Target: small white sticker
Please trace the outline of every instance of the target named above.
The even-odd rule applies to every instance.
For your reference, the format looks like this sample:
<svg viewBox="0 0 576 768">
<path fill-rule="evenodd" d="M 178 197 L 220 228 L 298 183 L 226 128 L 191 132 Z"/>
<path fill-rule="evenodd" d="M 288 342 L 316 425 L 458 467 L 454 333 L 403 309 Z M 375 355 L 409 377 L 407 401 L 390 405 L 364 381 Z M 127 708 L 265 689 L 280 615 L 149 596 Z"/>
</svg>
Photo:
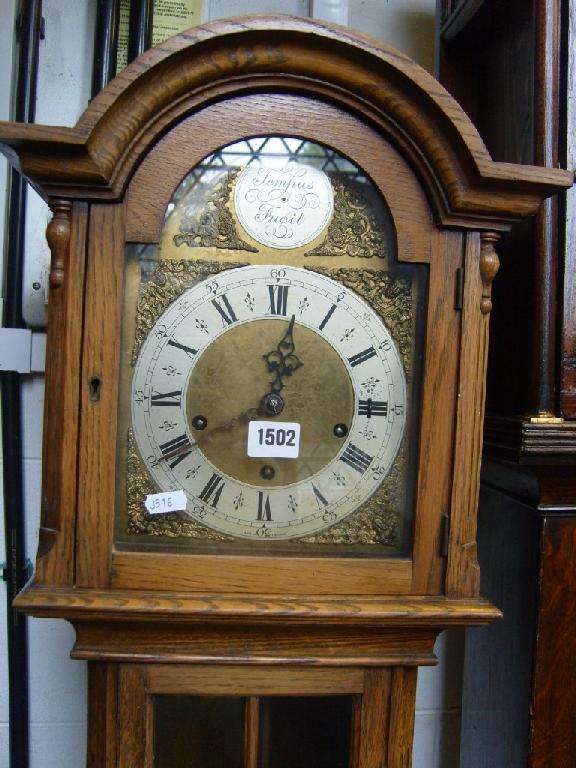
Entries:
<svg viewBox="0 0 576 768">
<path fill-rule="evenodd" d="M 270 457 L 299 458 L 300 423 L 265 421 L 251 421 L 249 425 L 247 452 L 249 457 Z"/>
<path fill-rule="evenodd" d="M 186 495 L 182 490 L 152 494 L 147 494 L 145 502 L 145 506 L 148 512 L 153 515 L 158 514 L 164 514 L 179 511 L 185 511 L 187 502 Z"/>
</svg>

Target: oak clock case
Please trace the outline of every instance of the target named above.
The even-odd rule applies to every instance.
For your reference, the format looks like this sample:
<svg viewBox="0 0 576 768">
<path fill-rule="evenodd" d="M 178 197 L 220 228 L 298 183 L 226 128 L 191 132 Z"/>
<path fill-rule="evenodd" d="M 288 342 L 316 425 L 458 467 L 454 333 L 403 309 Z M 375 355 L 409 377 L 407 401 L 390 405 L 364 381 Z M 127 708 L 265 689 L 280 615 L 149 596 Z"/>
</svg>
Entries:
<svg viewBox="0 0 576 768">
<path fill-rule="evenodd" d="M 394 226 L 384 199 L 365 172 L 345 157 L 323 145 L 290 136 L 262 136 L 235 142 L 208 156 L 185 176 L 168 203 L 159 245 L 127 244 L 117 451 L 116 547 L 128 549 L 174 547 L 185 550 L 335 553 L 387 557 L 410 553 L 411 544 L 426 278 L 425 266 L 398 264 Z"/>
<path fill-rule="evenodd" d="M 74 129 L 0 124 L 0 143 L 49 201 L 54 215 L 47 232 L 52 254 L 40 543 L 34 580 L 15 602 L 32 615 L 67 619 L 77 632 L 72 656 L 89 662 L 89 768 L 175 765 L 184 754 L 207 766 L 215 753 L 209 733 L 229 733 L 229 765 L 283 765 L 321 766 L 317 754 L 328 755 L 326 768 L 398 768 L 411 765 L 417 667 L 434 664 L 434 640 L 447 627 L 486 624 L 500 615 L 481 595 L 475 541 L 488 328 L 498 237 L 547 197 L 571 184 L 571 173 L 492 162 L 467 117 L 438 84 L 405 56 L 349 30 L 287 17 L 228 20 L 190 30 L 144 55 L 96 97 Z M 335 755 L 323 740 L 305 762 L 294 751 L 311 731 L 343 737 Z M 309 182 L 316 196 L 295 211 L 287 202 Z M 273 192 L 280 211 L 262 206 L 261 187 Z"/>
</svg>

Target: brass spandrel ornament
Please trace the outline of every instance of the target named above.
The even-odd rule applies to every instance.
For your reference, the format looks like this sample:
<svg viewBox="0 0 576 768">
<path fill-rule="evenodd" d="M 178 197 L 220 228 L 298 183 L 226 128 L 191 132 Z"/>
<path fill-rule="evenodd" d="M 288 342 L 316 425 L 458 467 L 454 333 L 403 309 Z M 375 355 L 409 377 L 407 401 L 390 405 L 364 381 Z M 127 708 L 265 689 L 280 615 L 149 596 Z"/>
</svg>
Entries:
<svg viewBox="0 0 576 768">
<path fill-rule="evenodd" d="M 381 317 L 397 345 L 402 356 L 405 373 L 408 377 L 412 368 L 412 360 L 414 349 L 414 320 L 413 287 L 409 280 L 380 270 L 362 270 L 342 268 L 332 269 L 318 266 L 306 268 L 312 271 L 326 275 L 348 287 L 365 300 Z"/>
<path fill-rule="evenodd" d="M 395 462 L 379 488 L 363 507 L 345 520 L 334 525 L 325 531 L 315 536 L 302 538 L 302 542 L 311 544 L 356 546 L 367 545 L 378 545 L 391 548 L 396 551 L 398 547 L 404 497 L 404 475 L 406 471 L 406 460 L 405 451 L 402 446 Z M 377 474 L 382 471 L 378 466 L 372 469 Z"/>
<path fill-rule="evenodd" d="M 194 261 L 168 259 L 155 261 L 149 275 L 140 283 L 136 307 L 136 323 L 134 341 L 132 353 L 132 365 L 134 365 L 143 342 L 158 319 L 168 307 L 172 303 L 193 285 L 209 276 L 225 270 L 245 265 L 239 263 L 206 261 Z M 161 328 L 156 330 L 161 333 Z"/>
<path fill-rule="evenodd" d="M 385 229 L 375 212 L 373 202 L 369 198 L 366 184 L 340 173 L 328 173 L 334 189 L 334 210 L 332 219 L 322 242 L 312 249 L 306 252 L 306 257 L 349 257 L 363 259 L 379 258 L 383 260 L 389 258 L 389 249 Z"/>
<path fill-rule="evenodd" d="M 192 203 L 187 204 L 186 196 L 180 201 L 183 211 L 178 234 L 173 236 L 173 242 L 178 248 L 185 245 L 191 248 L 212 248 L 246 251 L 256 253 L 258 249 L 251 245 L 241 238 L 229 207 L 233 184 L 239 173 L 237 169 L 229 171 L 224 171 L 221 178 L 211 189 L 207 200 L 203 205 L 196 200 Z"/>
<path fill-rule="evenodd" d="M 127 508 L 126 533 L 131 536 L 141 536 L 164 537 L 170 539 L 186 538 L 191 539 L 200 539 L 204 541 L 232 541 L 232 538 L 209 528 L 185 514 L 178 512 L 161 515 L 150 515 L 142 502 L 148 494 L 154 494 L 157 489 L 143 463 L 134 440 L 133 431 L 129 429 L 127 435 L 127 465 L 126 486 Z M 189 472 L 194 473 L 194 465 Z"/>
</svg>

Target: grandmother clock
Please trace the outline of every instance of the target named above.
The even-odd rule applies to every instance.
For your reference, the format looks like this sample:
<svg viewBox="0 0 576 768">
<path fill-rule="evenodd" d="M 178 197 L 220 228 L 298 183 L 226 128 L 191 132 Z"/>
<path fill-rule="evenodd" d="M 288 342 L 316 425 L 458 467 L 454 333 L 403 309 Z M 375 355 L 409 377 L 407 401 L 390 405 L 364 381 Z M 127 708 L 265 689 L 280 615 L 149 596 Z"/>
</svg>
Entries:
<svg viewBox="0 0 576 768">
<path fill-rule="evenodd" d="M 284 17 L 222 21 L 179 35 L 139 58 L 96 97 L 73 130 L 2 123 L 0 138 L 8 155 L 50 203 L 54 216 L 46 234 L 52 251 L 42 522 L 35 579 L 16 600 L 31 615 L 67 618 L 77 630 L 73 657 L 89 661 L 89 766 L 327 766 L 404 768 L 410 765 L 417 666 L 434 663 L 434 639 L 445 627 L 487 623 L 499 613 L 479 596 L 475 532 L 491 281 L 499 267 L 493 244 L 516 219 L 535 212 L 543 198 L 571 184 L 568 172 L 492 162 L 470 122 L 440 85 L 403 55 L 345 29 Z"/>
</svg>

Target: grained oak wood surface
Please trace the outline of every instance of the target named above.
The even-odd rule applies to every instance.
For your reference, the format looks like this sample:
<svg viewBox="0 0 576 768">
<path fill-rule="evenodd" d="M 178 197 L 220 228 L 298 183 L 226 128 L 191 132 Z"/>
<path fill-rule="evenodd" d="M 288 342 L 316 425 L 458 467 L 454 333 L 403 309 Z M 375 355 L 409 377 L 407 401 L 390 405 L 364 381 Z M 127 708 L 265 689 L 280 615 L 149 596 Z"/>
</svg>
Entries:
<svg viewBox="0 0 576 768">
<path fill-rule="evenodd" d="M 481 251 L 479 235 L 468 235 L 466 239 L 464 269 L 466 274 L 462 318 L 462 347 L 459 382 L 452 499 L 450 519 L 450 537 L 446 581 L 446 593 L 453 597 L 477 593 L 480 588 L 480 574 L 476 554 L 476 514 L 480 482 L 480 463 L 482 448 L 482 427 L 484 414 L 485 386 L 489 315 L 482 313 L 482 298 Z"/>
<path fill-rule="evenodd" d="M 79 486 L 76 545 L 77 549 L 76 582 L 77 586 L 107 586 L 109 582 L 113 524 L 114 476 L 109 464 L 113 461 L 116 432 L 117 397 L 121 318 L 120 311 L 124 275 L 122 261 L 124 246 L 123 209 L 121 205 L 93 205 L 91 209 L 89 230 L 82 370 L 80 394 Z M 95 400 L 91 389 L 94 381 L 98 382 L 99 396 Z M 49 395 L 51 382 L 47 381 Z"/>
<path fill-rule="evenodd" d="M 16 605 L 36 616 L 56 615 L 85 621 L 94 620 L 161 621 L 214 622 L 222 623 L 240 621 L 255 624 L 280 623 L 320 623 L 389 626 L 397 625 L 435 627 L 482 624 L 500 617 L 500 612 L 488 602 L 480 598 L 467 600 L 438 597 L 391 596 L 310 596 L 252 594 L 248 595 L 228 594 L 210 595 L 148 591 L 42 587 L 31 584 L 16 598 Z"/>
<path fill-rule="evenodd" d="M 447 224 L 481 227 L 483 218 L 492 217 L 492 228 L 537 210 L 541 198 L 571 184 L 571 176 L 562 171 L 493 163 L 470 120 L 442 87 L 407 57 L 369 37 L 337 27 L 288 17 L 266 17 L 221 21 L 196 28 L 171 39 L 142 55 L 125 70 L 95 98 L 74 129 L 0 124 L 0 143 L 6 145 L 6 155 L 14 162 L 18 155 L 20 167 L 45 194 L 54 196 L 119 198 L 143 153 L 149 148 L 155 134 L 207 102 L 253 90 L 273 92 L 287 89 L 309 95 L 315 94 L 385 120 L 391 136 L 421 169 L 421 175 L 438 217 Z"/>
<path fill-rule="evenodd" d="M 446 296 L 446 286 L 456 286 L 456 272 L 461 267 L 462 253 L 462 236 L 458 233 L 441 232 L 433 237 L 435 257 L 430 267 L 430 282 L 428 303 L 426 368 L 422 395 L 417 509 L 427 509 L 426 514 L 415 516 L 414 549 L 414 562 L 423 566 L 415 568 L 412 588 L 415 593 L 434 593 L 443 590 L 445 562 L 441 556 L 442 516 L 448 514 L 451 494 L 451 464 L 454 447 L 454 429 L 458 382 L 458 363 L 460 348 L 460 313 L 454 309 L 454 294 Z M 474 509 L 464 512 L 474 514 Z"/>
<path fill-rule="evenodd" d="M 36 576 L 37 582 L 55 585 L 72 585 L 74 580 L 75 552 L 75 523 L 77 488 L 77 447 L 79 424 L 79 401 L 82 331 L 81 322 L 85 265 L 86 236 L 88 223 L 88 205 L 81 202 L 73 204 L 70 238 L 63 283 L 51 292 L 48 321 L 52 331 L 47 338 L 46 361 L 46 378 L 55 395 L 44 410 L 43 439 L 43 456 L 50 461 L 44 466 L 41 502 L 41 521 Z"/>
</svg>

